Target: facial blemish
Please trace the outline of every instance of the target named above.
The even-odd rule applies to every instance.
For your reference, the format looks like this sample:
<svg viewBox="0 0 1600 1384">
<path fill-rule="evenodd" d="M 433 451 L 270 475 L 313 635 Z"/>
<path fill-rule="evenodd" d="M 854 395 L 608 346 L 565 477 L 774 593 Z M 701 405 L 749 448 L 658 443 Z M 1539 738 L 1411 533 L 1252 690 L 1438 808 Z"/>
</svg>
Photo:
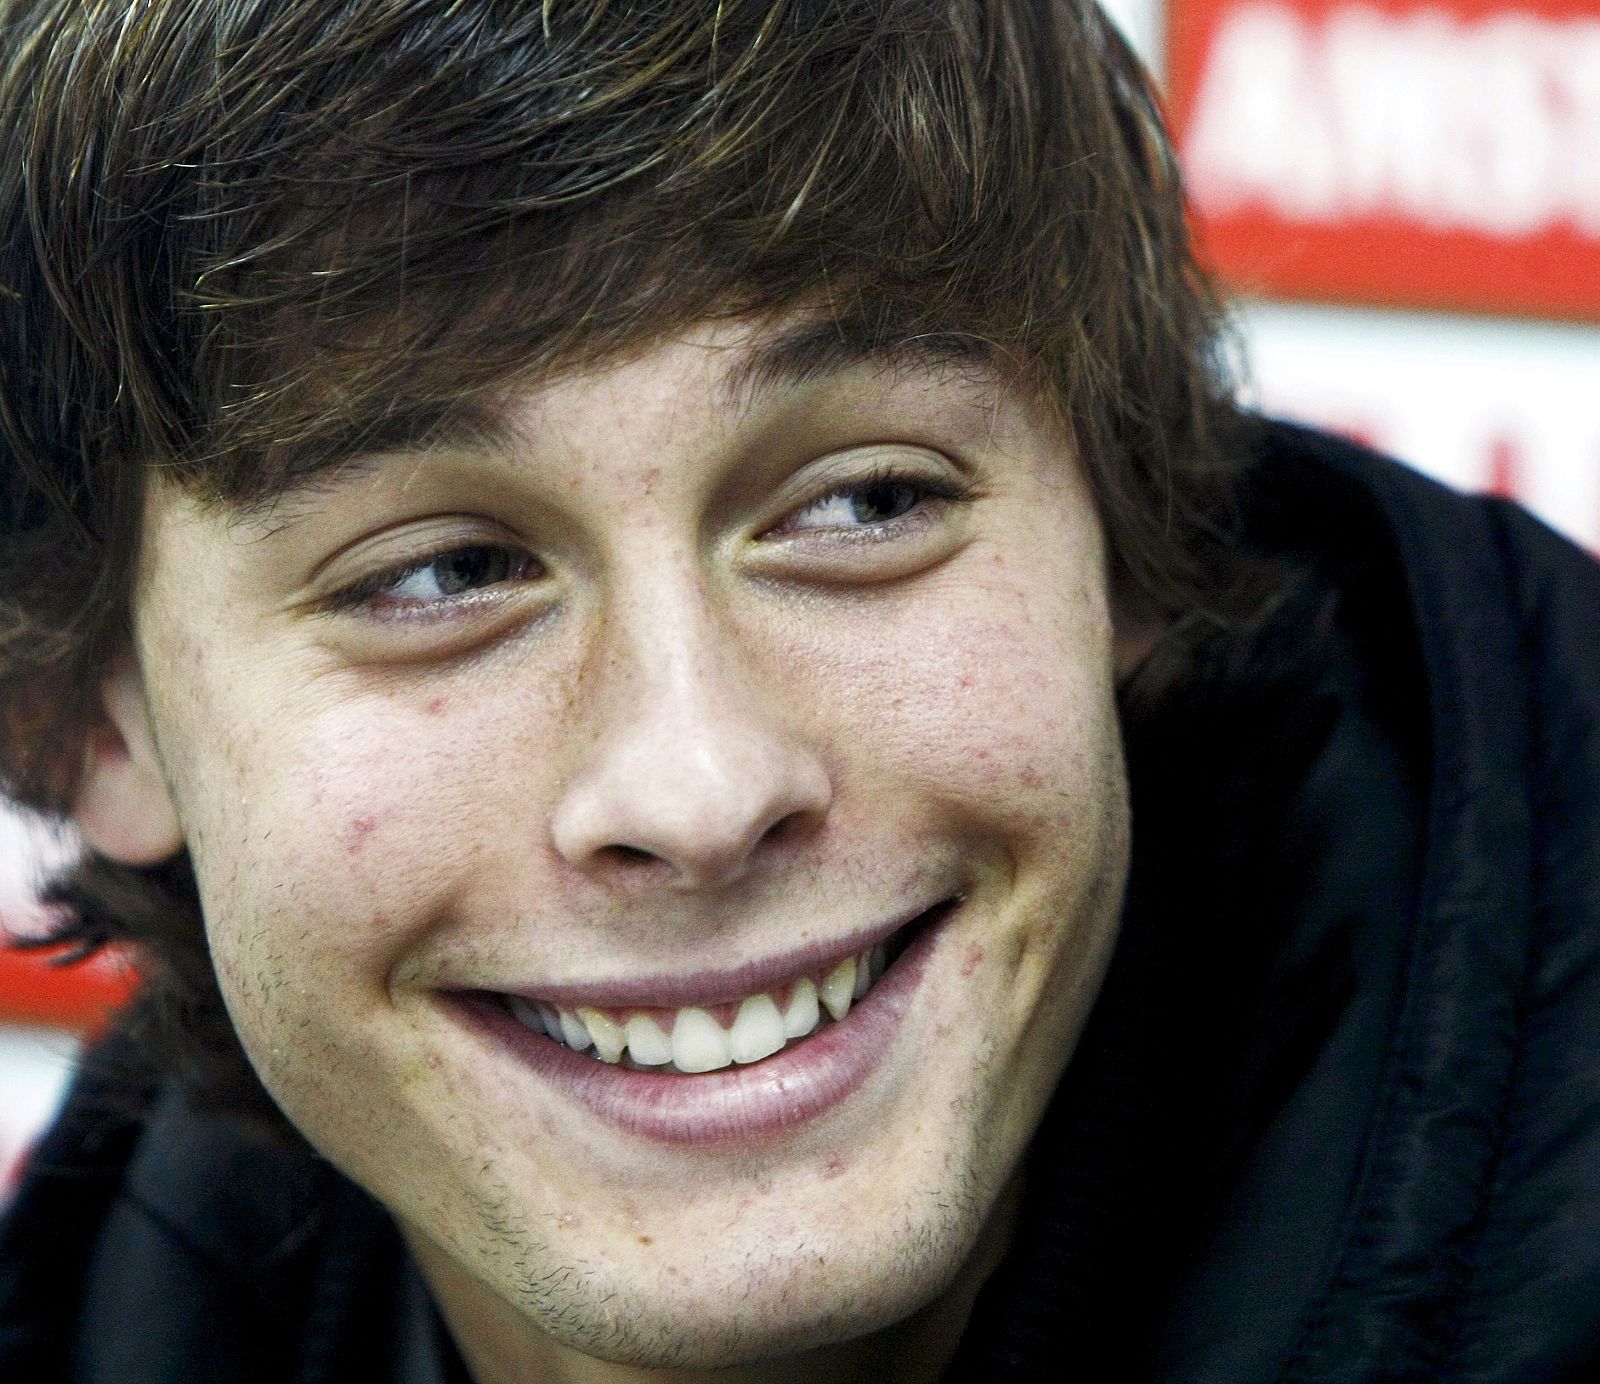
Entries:
<svg viewBox="0 0 1600 1384">
<path fill-rule="evenodd" d="M 369 816 L 359 816 L 351 821 L 347 830 L 345 840 L 348 851 L 352 853 L 358 852 L 365 844 L 367 839 L 376 828 L 377 824 L 376 818 Z"/>
<path fill-rule="evenodd" d="M 447 700 L 443 697 L 435 697 L 428 702 L 425 707 L 426 713 L 431 716 L 441 715 L 447 708 Z"/>
<path fill-rule="evenodd" d="M 974 944 L 969 949 L 963 961 L 960 972 L 963 978 L 970 978 L 984 959 L 985 953 L 981 944 Z"/>
</svg>

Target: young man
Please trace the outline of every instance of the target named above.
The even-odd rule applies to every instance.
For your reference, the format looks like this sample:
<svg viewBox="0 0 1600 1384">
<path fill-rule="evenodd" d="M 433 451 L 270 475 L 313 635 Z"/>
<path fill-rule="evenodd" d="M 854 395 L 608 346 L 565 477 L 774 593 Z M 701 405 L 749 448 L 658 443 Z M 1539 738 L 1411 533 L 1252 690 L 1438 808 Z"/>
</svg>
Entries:
<svg viewBox="0 0 1600 1384">
<path fill-rule="evenodd" d="M 3 15 L 0 345 L 8 485 L 3 762 L 14 795 L 77 821 L 88 854 L 58 890 L 65 938 L 141 946 L 148 988 L 37 1154 L 0 1243 L 0 1364 L 26 1380 L 1029 1379 L 1531 1379 L 1584 1377 L 1600 1318 L 1600 906 L 1596 576 L 1587 562 L 1507 507 L 1462 500 L 1323 438 L 1239 417 L 1214 366 L 1215 315 L 1188 258 L 1171 158 L 1137 66 L 1092 6 L 1068 3 L 514 3 L 510 0 L 10 0 Z"/>
</svg>

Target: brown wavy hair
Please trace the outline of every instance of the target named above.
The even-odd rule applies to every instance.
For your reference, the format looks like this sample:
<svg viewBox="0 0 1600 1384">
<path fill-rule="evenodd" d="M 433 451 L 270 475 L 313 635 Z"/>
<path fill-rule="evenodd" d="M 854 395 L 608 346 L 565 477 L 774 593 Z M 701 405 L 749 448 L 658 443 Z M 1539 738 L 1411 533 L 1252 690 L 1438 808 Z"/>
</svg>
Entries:
<svg viewBox="0 0 1600 1384">
<path fill-rule="evenodd" d="M 146 474 L 159 466 L 199 496 L 226 505 L 266 502 L 284 485 L 340 463 L 377 435 L 426 434 L 454 408 L 515 381 L 598 362 L 697 320 L 808 310 L 875 345 L 935 336 L 989 359 L 1053 408 L 1098 499 L 1120 609 L 1185 626 L 1225 606 L 1228 484 L 1238 420 L 1218 358 L 1218 310 L 1188 251 L 1178 175 L 1145 72 L 1090 0 L 0 0 L 0 431 L 5 539 L 0 582 L 0 776 L 14 799 L 65 815 L 107 663 L 129 648 L 129 596 Z M 82 953 L 121 940 L 142 948 L 148 981 L 132 1018 L 197 1090 L 240 1108 L 260 1100 L 222 1008 L 186 858 L 141 871 L 91 856 L 55 886 L 63 939 Z"/>
</svg>

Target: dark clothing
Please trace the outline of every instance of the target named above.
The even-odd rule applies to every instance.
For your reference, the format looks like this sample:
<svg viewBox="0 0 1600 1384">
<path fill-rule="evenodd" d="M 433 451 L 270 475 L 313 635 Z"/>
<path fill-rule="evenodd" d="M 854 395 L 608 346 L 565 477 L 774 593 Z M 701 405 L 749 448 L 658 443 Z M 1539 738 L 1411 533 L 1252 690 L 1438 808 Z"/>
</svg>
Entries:
<svg viewBox="0 0 1600 1384">
<path fill-rule="evenodd" d="M 1135 854 L 1122 934 L 1102 995 L 1028 1157 L 1025 1210 L 1010 1254 L 981 1294 L 950 1378 L 1214 1381 L 1454 1381 L 1505 1384 L 1600 1378 L 1600 568 L 1509 504 L 1455 496 L 1397 466 L 1315 434 L 1276 425 L 1264 430 L 1244 505 L 1250 544 L 1298 574 L 1287 597 L 1251 629 L 1208 641 L 1181 684 L 1125 717 L 1133 797 Z M 423 1384 L 453 1365 L 411 1264 L 383 1210 L 312 1155 L 278 1149 L 125 1078 L 97 1082 L 93 1065 L 37 1156 L 0 1242 L 0 1378 L 38 1382 L 276 1381 Z"/>
</svg>

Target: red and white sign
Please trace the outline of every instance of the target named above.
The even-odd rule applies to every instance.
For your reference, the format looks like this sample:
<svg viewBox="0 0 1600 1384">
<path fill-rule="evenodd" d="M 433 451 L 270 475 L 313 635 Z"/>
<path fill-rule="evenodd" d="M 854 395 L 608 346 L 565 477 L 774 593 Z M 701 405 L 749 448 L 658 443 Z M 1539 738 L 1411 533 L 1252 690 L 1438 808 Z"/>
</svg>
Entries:
<svg viewBox="0 0 1600 1384">
<path fill-rule="evenodd" d="M 69 862 L 78 847 L 67 833 L 51 831 L 0 803 L 0 1206 L 4 1203 L 27 1149 L 57 1108 L 84 1036 L 98 1032 L 114 1009 L 129 998 L 138 978 L 127 957 L 104 953 L 87 962 L 63 967 L 50 952 L 18 951 L 5 945 L 13 939 L 40 935 L 49 921 L 33 897 L 38 879 Z"/>
<path fill-rule="evenodd" d="M 1392 454 L 1460 489 L 1506 494 L 1579 543 L 1600 553 L 1600 355 L 1600 329 L 1565 324 L 1445 317 L 1283 305 L 1258 305 L 1240 313 L 1240 328 L 1249 353 L 1249 396 L 1267 410 L 1321 424 Z"/>
<path fill-rule="evenodd" d="M 128 958 L 106 951 L 84 963 L 62 966 L 60 950 L 16 950 L 12 942 L 45 935 L 50 921 L 35 899 L 38 882 L 70 862 L 79 848 L 70 831 L 52 828 L 0 803 L 0 1024 L 40 1024 L 87 1033 L 99 1028 L 112 1010 L 130 997 L 137 979 Z"/>
<path fill-rule="evenodd" d="M 1174 0 L 1169 11 L 1167 69 L 1172 114 L 1204 255 L 1235 287 L 1293 297 L 1600 318 L 1600 0 L 1434 0 Z"/>
</svg>

